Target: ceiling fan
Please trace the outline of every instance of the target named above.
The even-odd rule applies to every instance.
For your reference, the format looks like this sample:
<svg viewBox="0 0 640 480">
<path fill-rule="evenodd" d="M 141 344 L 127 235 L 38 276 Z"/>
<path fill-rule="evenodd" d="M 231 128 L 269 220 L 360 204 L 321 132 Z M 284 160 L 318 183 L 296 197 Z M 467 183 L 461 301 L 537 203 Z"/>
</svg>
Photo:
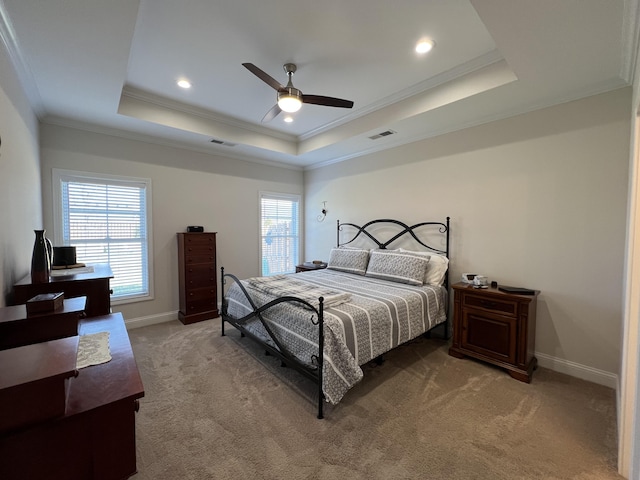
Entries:
<svg viewBox="0 0 640 480">
<path fill-rule="evenodd" d="M 301 107 L 302 103 L 344 108 L 353 108 L 354 102 L 333 97 L 314 95 L 306 95 L 292 85 L 292 77 L 297 69 L 296 65 L 291 63 L 286 63 L 283 67 L 288 77 L 288 82 L 286 86 L 281 85 L 279 82 L 262 70 L 251 63 L 243 63 L 242 65 L 259 78 L 277 91 L 277 103 L 263 117 L 262 122 L 268 122 L 274 118 L 282 111 L 292 113 L 298 111 Z"/>
</svg>

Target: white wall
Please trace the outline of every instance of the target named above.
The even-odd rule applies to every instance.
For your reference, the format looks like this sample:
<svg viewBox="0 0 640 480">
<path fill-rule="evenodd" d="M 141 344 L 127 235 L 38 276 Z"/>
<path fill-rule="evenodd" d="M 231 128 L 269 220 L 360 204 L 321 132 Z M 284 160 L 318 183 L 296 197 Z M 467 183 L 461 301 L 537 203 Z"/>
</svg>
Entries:
<svg viewBox="0 0 640 480">
<path fill-rule="evenodd" d="M 203 225 L 207 231 L 217 231 L 218 265 L 241 278 L 259 275 L 258 246 L 258 192 L 262 190 L 299 194 L 303 191 L 303 171 L 261 165 L 223 158 L 187 150 L 167 147 L 59 126 L 43 124 L 41 128 L 42 184 L 44 203 L 44 218 L 47 230 L 53 232 L 52 169 L 57 168 L 147 178 L 152 179 L 152 197 L 153 262 L 155 290 L 155 300 L 114 306 L 113 310 L 122 312 L 126 321 L 155 321 L 174 317 L 178 307 L 178 268 L 176 232 L 185 231 L 187 225 Z"/>
<path fill-rule="evenodd" d="M 628 173 L 631 89 L 624 89 L 471 128 L 349 161 L 305 172 L 306 226 L 306 259 L 325 258 L 335 242 L 335 219 L 358 223 L 375 218 L 392 217 L 410 223 L 452 217 L 451 277 L 455 282 L 462 272 L 482 273 L 499 283 L 541 289 L 538 305 L 536 347 L 540 364 L 614 387 L 619 373 L 623 271 Z M 315 221 L 322 201 L 327 201 L 328 218 L 322 223 Z"/>
<path fill-rule="evenodd" d="M 13 284 L 29 273 L 32 250 L 35 236 L 33 230 L 42 228 L 39 152 L 38 145 L 38 121 L 28 102 L 6 50 L 0 41 L 0 226 L 0 307 L 13 303 L 11 297 Z"/>
</svg>

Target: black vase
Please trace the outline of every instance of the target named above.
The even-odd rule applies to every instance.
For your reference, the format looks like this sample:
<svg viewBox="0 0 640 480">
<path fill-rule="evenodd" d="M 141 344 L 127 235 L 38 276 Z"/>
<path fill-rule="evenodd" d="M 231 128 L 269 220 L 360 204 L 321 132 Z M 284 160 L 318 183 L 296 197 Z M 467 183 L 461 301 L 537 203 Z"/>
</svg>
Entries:
<svg viewBox="0 0 640 480">
<path fill-rule="evenodd" d="M 42 283 L 49 282 L 50 270 L 51 266 L 50 261 L 47 244 L 47 240 L 45 237 L 45 230 L 34 230 L 35 236 L 36 236 L 33 249 L 31 267 L 31 277 L 32 283 Z"/>
</svg>

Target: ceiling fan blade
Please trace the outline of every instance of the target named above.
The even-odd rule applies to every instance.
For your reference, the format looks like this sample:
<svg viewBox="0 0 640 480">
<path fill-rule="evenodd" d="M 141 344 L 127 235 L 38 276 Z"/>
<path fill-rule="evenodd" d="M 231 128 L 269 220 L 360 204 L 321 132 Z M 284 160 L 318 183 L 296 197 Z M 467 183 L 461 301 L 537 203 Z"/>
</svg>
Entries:
<svg viewBox="0 0 640 480">
<path fill-rule="evenodd" d="M 270 121 L 278 115 L 282 111 L 278 105 L 279 104 L 276 104 L 266 113 L 262 120 L 262 124 Z"/>
<path fill-rule="evenodd" d="M 277 90 L 284 90 L 285 87 L 281 85 L 278 81 L 256 66 L 251 63 L 243 63 L 242 65 L 255 75 L 273 88 Z"/>
<path fill-rule="evenodd" d="M 315 95 L 309 95 L 303 94 L 302 99 L 303 103 L 306 103 L 327 106 L 346 108 L 352 108 L 355 102 L 342 99 L 331 97 Z"/>
</svg>

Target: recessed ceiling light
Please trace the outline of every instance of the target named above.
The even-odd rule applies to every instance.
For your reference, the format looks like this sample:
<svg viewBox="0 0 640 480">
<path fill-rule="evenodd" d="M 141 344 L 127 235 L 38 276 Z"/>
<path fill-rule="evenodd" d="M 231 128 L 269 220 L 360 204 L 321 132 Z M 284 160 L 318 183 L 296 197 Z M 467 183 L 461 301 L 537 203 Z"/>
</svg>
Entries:
<svg viewBox="0 0 640 480">
<path fill-rule="evenodd" d="M 433 49 L 435 45 L 434 41 L 430 39 L 422 39 L 416 44 L 415 51 L 420 54 L 423 54 L 428 52 Z"/>
<path fill-rule="evenodd" d="M 184 79 L 181 79 L 177 81 L 177 85 L 182 88 L 187 89 L 191 88 L 192 85 L 191 84 L 188 80 Z"/>
<path fill-rule="evenodd" d="M 292 123 L 293 121 L 293 117 L 289 116 L 285 116 L 287 117 L 284 117 L 284 122 L 288 123 Z"/>
</svg>

